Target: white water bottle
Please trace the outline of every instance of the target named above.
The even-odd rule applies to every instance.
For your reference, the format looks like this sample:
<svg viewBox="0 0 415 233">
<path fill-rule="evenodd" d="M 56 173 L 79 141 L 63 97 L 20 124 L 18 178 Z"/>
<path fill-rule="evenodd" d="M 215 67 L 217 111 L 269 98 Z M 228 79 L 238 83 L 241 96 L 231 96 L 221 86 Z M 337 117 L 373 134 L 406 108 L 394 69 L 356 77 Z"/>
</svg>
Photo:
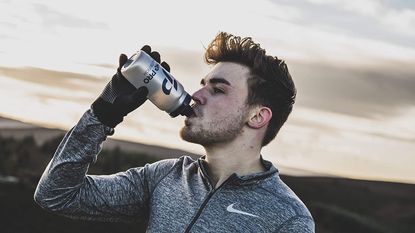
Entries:
<svg viewBox="0 0 415 233">
<path fill-rule="evenodd" d="M 148 90 L 147 98 L 160 109 L 167 112 L 171 117 L 175 117 L 179 115 L 189 116 L 193 114 L 193 111 L 190 105 L 191 97 L 184 89 L 182 85 L 166 70 L 150 56 L 145 52 L 140 50 L 128 59 L 121 69 L 122 75 L 133 85 L 138 89 L 142 86 L 145 86 Z"/>
</svg>

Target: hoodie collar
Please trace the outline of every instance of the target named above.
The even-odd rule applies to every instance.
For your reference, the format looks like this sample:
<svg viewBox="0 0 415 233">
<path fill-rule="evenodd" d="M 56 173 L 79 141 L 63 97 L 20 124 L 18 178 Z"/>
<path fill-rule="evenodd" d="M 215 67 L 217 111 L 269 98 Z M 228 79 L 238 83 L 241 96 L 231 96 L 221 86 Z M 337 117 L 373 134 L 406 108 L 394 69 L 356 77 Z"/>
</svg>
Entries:
<svg viewBox="0 0 415 233">
<path fill-rule="evenodd" d="M 227 183 L 239 185 L 243 185 L 256 184 L 262 180 L 275 174 L 278 174 L 278 170 L 271 162 L 264 159 L 263 158 L 261 154 L 260 159 L 260 160 L 266 170 L 262 172 L 253 173 L 246 175 L 240 176 L 235 173 L 234 173 L 227 179 L 232 179 Z M 212 180 L 209 175 L 208 170 L 207 164 L 206 159 L 205 161 L 206 156 L 203 156 L 198 159 L 199 172 L 200 170 L 201 175 L 211 183 Z"/>
</svg>

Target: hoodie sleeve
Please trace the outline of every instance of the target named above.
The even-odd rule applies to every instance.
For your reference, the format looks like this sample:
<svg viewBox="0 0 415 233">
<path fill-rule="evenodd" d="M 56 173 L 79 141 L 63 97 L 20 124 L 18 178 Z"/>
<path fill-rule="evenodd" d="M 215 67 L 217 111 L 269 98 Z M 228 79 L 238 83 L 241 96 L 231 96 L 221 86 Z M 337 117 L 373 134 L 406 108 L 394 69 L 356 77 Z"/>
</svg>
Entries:
<svg viewBox="0 0 415 233">
<path fill-rule="evenodd" d="M 315 231 L 315 226 L 314 221 L 310 216 L 306 216 L 298 215 L 287 220 L 283 225 L 277 232 L 278 233 L 314 233 Z"/>
<path fill-rule="evenodd" d="M 76 126 L 67 133 L 57 149 L 52 159 L 46 168 L 39 182 L 34 195 L 35 200 L 43 209 L 65 216 L 78 219 L 109 221 L 132 221 L 142 219 L 147 217 L 149 199 L 151 194 L 152 185 L 157 183 L 173 168 L 174 160 L 167 160 L 132 169 L 111 175 L 87 175 L 89 165 L 96 161 L 98 155 L 107 136 L 112 133 L 113 129 L 101 124 L 92 111 L 88 110 L 82 117 Z"/>
</svg>

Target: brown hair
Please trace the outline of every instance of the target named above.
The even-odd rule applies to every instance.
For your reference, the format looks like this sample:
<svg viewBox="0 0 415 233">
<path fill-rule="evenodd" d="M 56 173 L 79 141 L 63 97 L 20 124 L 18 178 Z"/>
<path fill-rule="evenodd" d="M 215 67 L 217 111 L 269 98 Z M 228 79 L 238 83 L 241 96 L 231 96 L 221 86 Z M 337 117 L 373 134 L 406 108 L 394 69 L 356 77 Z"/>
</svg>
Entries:
<svg viewBox="0 0 415 233">
<path fill-rule="evenodd" d="M 262 142 L 262 146 L 267 145 L 270 141 L 274 139 L 280 129 L 287 119 L 292 110 L 296 95 L 296 88 L 286 65 L 284 61 L 272 56 L 266 55 L 266 51 L 263 49 L 249 37 L 242 38 L 225 32 L 220 32 L 208 46 L 205 53 L 205 61 L 209 64 L 215 64 L 222 61 L 235 62 L 249 67 L 251 71 L 251 76 L 248 80 L 248 94 L 247 103 L 249 106 L 260 105 L 265 106 L 270 108 L 273 114 Z"/>
</svg>

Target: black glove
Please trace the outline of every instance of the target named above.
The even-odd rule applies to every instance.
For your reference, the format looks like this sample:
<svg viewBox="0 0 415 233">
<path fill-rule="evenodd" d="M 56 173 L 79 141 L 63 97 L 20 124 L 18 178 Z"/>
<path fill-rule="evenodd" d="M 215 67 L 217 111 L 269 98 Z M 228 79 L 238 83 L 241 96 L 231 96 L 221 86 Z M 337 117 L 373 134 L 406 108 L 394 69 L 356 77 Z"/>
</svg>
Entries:
<svg viewBox="0 0 415 233">
<path fill-rule="evenodd" d="M 121 54 L 119 58 L 119 65 L 117 72 L 106 86 L 101 94 L 94 102 L 91 107 L 94 113 L 103 124 L 113 128 L 123 121 L 123 117 L 143 104 L 147 99 L 148 91 L 146 87 L 141 87 L 137 90 L 121 73 L 121 67 L 125 64 L 128 59 L 125 54 Z M 160 63 L 160 54 L 155 51 L 151 52 L 151 46 L 145 45 L 141 50 L 147 53 L 155 60 Z M 168 71 L 170 71 L 170 67 L 166 62 L 162 62 L 161 65 Z"/>
</svg>

